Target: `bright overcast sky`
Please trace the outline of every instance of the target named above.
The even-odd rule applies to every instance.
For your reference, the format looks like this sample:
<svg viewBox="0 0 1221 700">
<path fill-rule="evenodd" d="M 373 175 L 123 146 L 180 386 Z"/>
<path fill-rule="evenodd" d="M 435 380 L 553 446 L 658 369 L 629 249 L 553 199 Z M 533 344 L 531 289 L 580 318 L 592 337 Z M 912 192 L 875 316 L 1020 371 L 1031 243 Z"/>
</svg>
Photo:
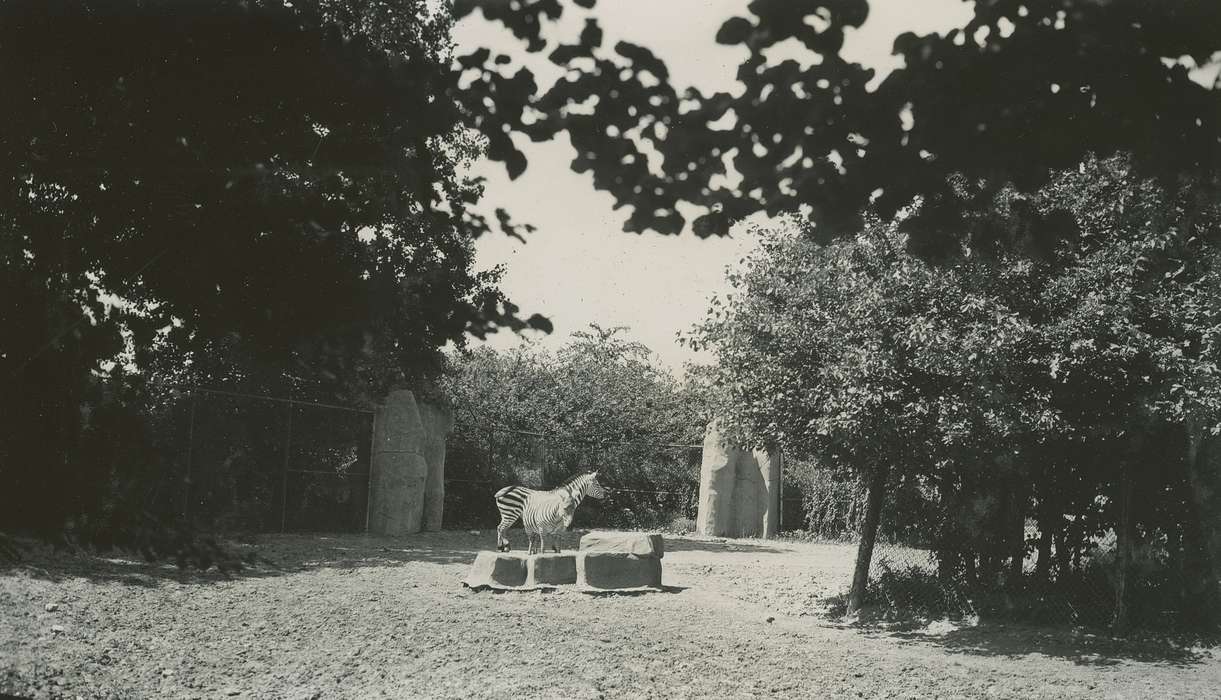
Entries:
<svg viewBox="0 0 1221 700">
<path fill-rule="evenodd" d="M 495 233 L 477 241 L 477 267 L 485 270 L 501 263 L 507 268 L 501 289 L 526 314 L 539 312 L 553 320 L 555 332 L 539 341 L 554 347 L 591 322 L 604 326 L 630 326 L 632 337 L 651 347 L 662 363 L 677 371 L 687 361 L 709 361 L 676 343 L 676 333 L 687 331 L 703 318 L 710 297 L 726 290 L 726 267 L 737 263 L 752 245 L 741 224 L 730 238 L 699 240 L 689 230 L 678 236 L 624 234 L 625 210 L 613 211 L 611 196 L 593 189 L 591 174 L 578 175 L 568 168 L 574 152 L 564 136 L 542 145 L 518 141 L 530 162 L 525 174 L 511 182 L 500 164 L 482 163 L 475 171 L 488 179 L 485 208 L 504 207 L 519 221 L 539 227 L 524 244 Z M 717 90 L 737 92 L 733 77 L 746 49 L 717 45 L 713 38 L 722 21 L 733 15 L 746 15 L 746 0 L 601 0 L 593 10 L 605 32 L 604 45 L 623 39 L 648 47 L 666 62 L 678 90 L 692 84 L 706 94 Z M 964 25 L 970 19 L 972 3 L 959 0 L 871 0 L 869 19 L 859 31 L 848 30 L 842 55 L 884 74 L 896 66 L 898 59 L 890 55 L 894 38 L 903 31 L 942 32 Z M 521 43 L 476 12 L 457 25 L 458 53 L 483 45 L 519 56 Z M 586 15 L 569 2 L 557 35 L 569 39 L 577 35 Z M 544 87 L 557 77 L 544 58 L 549 48 L 528 62 Z M 488 340 L 491 346 L 504 349 L 521 341 L 514 334 L 502 332 Z"/>
</svg>

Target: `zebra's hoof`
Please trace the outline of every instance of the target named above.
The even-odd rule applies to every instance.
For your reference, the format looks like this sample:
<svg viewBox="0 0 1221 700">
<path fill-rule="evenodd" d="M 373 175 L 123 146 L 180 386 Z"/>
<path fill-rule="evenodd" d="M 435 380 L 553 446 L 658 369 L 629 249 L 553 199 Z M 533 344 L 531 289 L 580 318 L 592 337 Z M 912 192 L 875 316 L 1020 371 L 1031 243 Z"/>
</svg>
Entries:
<svg viewBox="0 0 1221 700">
<path fill-rule="evenodd" d="M 501 552 L 509 552 L 511 547 L 507 544 L 498 547 L 497 550 Z"/>
</svg>

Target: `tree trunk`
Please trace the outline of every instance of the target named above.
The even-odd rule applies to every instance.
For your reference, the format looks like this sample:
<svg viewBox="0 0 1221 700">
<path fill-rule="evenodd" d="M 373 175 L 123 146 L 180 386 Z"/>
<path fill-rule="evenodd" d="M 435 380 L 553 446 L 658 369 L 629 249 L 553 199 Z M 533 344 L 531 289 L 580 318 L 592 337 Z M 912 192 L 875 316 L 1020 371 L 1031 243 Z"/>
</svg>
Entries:
<svg viewBox="0 0 1221 700">
<path fill-rule="evenodd" d="M 1208 521 L 1209 505 L 1207 496 L 1211 487 L 1205 480 L 1207 454 L 1204 431 L 1193 421 L 1188 421 L 1187 428 L 1188 447 L 1185 464 L 1188 493 L 1188 512 L 1184 524 L 1184 564 L 1192 573 L 1187 578 L 1192 600 L 1187 604 L 1200 610 L 1199 619 L 1206 624 L 1221 618 L 1221 600 L 1218 568 L 1213 546 L 1216 534 Z"/>
<path fill-rule="evenodd" d="M 859 611 L 864 602 L 873 552 L 888 478 L 889 464 L 880 464 L 875 469 L 870 481 L 866 512 L 859 543 L 852 585 L 849 597 L 847 613 L 851 615 Z"/>
<path fill-rule="evenodd" d="M 939 578 L 946 581 L 952 580 L 959 570 L 962 547 L 962 538 L 957 526 L 958 509 L 955 507 L 956 499 L 951 486 L 950 475 L 943 474 L 937 484 L 939 499 L 938 507 L 942 514 L 942 524 L 938 533 L 936 551 Z"/>
<path fill-rule="evenodd" d="M 1129 474 L 1129 467 L 1125 464 L 1121 469 L 1117 504 L 1119 512 L 1116 527 L 1118 554 L 1116 587 L 1115 594 L 1115 609 L 1111 624 L 1111 630 L 1113 635 L 1122 635 L 1127 632 L 1129 625 L 1129 614 L 1127 602 L 1127 591 L 1130 575 L 1134 529 L 1132 525 L 1131 508 L 1132 486 Z"/>
</svg>

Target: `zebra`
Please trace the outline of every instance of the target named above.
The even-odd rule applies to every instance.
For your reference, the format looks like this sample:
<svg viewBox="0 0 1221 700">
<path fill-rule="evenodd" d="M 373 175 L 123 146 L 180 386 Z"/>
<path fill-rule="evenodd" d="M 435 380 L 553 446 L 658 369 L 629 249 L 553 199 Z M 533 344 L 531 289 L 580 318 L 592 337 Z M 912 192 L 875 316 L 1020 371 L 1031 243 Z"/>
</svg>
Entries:
<svg viewBox="0 0 1221 700">
<path fill-rule="evenodd" d="M 576 476 L 557 488 L 547 491 L 536 490 L 518 486 L 509 486 L 498 491 L 494 496 L 501 518 L 497 531 L 497 551 L 507 552 L 511 548 L 503 533 L 520 518 L 527 533 L 528 545 L 528 554 L 533 554 L 533 534 L 538 533 L 540 553 L 545 551 L 544 537 L 549 534 L 558 534 L 571 525 L 576 508 L 587 495 L 599 499 L 606 497 L 606 490 L 597 482 L 597 472 Z M 560 552 L 559 545 L 553 541 L 553 551 Z"/>
</svg>

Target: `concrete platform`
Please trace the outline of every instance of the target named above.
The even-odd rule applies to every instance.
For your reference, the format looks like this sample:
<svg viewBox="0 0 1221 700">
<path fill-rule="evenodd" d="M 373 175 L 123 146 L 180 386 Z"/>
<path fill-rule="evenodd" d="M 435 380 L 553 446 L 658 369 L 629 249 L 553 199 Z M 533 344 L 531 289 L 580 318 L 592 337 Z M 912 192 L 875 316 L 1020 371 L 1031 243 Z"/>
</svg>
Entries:
<svg viewBox="0 0 1221 700">
<path fill-rule="evenodd" d="M 530 587 L 575 584 L 577 580 L 577 555 L 568 553 L 545 553 L 527 556 L 527 573 L 525 586 Z"/>
<path fill-rule="evenodd" d="M 479 552 L 467 576 L 462 582 L 465 586 L 476 589 L 516 590 L 521 591 L 575 585 L 578 590 L 589 592 L 657 590 L 662 589 L 662 563 L 659 555 L 639 555 L 623 551 L 599 551 L 591 548 L 574 553 L 548 553 L 532 555 L 486 551 Z M 658 552 L 660 547 L 648 546 Z"/>
<path fill-rule="evenodd" d="M 585 534 L 581 537 L 578 549 L 582 551 L 619 552 L 631 554 L 644 557 L 649 556 L 659 558 L 664 557 L 664 540 L 660 534 L 638 533 L 604 532 L 593 531 Z"/>
<path fill-rule="evenodd" d="M 624 552 L 606 552 L 587 550 L 579 553 L 576 560 L 577 570 L 577 587 L 583 590 L 596 591 L 657 589 L 662 589 L 662 560 L 655 556 L 640 556 Z"/>
<path fill-rule="evenodd" d="M 467 578 L 463 580 L 463 584 L 472 588 L 486 587 L 508 589 L 523 587 L 527 580 L 527 563 L 525 555 L 487 551 L 481 551 L 477 555 Z"/>
</svg>

